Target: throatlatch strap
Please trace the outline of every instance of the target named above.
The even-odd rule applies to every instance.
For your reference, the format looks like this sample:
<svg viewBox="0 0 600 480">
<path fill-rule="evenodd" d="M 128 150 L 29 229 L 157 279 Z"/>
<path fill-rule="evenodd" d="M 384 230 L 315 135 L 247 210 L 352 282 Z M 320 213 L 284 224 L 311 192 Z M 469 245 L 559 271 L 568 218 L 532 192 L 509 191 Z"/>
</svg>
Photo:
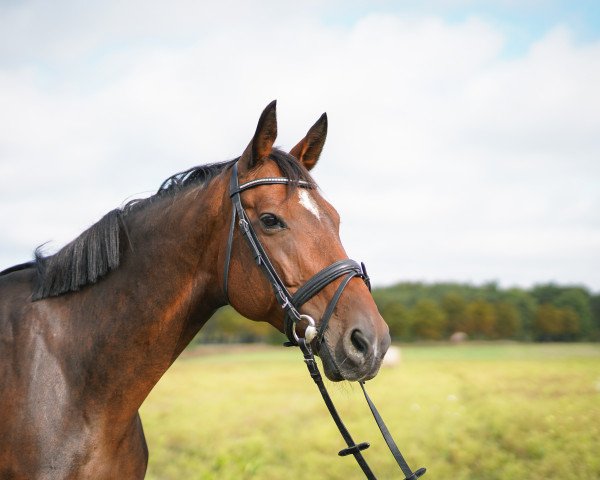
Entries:
<svg viewBox="0 0 600 480">
<path fill-rule="evenodd" d="M 229 304 L 228 287 L 228 282 L 230 266 L 231 254 L 235 224 L 236 216 L 236 209 L 232 205 L 232 213 L 230 227 L 228 237 L 228 241 L 226 249 L 226 256 L 224 268 L 224 288 L 225 298 Z"/>
</svg>

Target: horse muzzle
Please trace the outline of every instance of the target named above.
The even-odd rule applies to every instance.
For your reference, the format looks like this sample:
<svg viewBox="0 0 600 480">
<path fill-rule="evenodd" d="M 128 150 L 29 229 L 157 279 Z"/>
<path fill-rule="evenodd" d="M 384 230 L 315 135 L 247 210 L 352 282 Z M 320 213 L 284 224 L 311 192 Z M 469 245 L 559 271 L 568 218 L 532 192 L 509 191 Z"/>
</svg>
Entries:
<svg viewBox="0 0 600 480">
<path fill-rule="evenodd" d="M 378 372 L 385 354 L 391 342 L 389 332 L 379 336 L 373 331 L 361 328 L 357 325 L 353 328 L 348 328 L 338 339 L 334 345 L 328 333 L 319 344 L 317 351 L 323 362 L 325 375 L 332 381 L 365 381 L 374 378 Z"/>
</svg>

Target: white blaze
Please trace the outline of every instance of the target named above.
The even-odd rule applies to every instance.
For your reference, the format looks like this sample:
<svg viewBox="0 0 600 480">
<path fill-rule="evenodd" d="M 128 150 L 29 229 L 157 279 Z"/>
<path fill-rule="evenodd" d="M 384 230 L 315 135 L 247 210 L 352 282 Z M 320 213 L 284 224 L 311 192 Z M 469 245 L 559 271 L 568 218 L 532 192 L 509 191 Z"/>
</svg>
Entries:
<svg viewBox="0 0 600 480">
<path fill-rule="evenodd" d="M 318 220 L 320 220 L 320 213 L 317 204 L 311 196 L 309 192 L 305 189 L 298 189 L 299 200 L 301 205 L 314 215 L 315 215 Z"/>
</svg>

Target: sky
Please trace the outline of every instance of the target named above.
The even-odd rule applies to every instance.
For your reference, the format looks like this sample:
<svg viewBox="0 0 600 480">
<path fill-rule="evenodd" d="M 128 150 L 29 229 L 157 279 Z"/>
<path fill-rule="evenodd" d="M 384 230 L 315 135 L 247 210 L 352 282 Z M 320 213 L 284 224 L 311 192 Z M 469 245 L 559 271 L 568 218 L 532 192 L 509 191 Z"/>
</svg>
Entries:
<svg viewBox="0 0 600 480">
<path fill-rule="evenodd" d="M 342 215 L 342 240 L 350 257 L 365 262 L 376 286 L 403 281 L 454 281 L 527 287 L 541 283 L 579 284 L 600 291 L 600 5 L 590 1 L 500 1 L 434 0 L 421 2 L 329 0 L 243 2 L 239 1 L 20 1 L 0 1 L 0 269 L 31 259 L 34 248 L 45 243 L 45 252 L 54 252 L 108 212 L 131 199 L 152 195 L 167 176 L 192 166 L 238 157 L 253 135 L 261 110 L 273 99 L 278 99 L 279 146 L 290 149 L 325 110 L 329 117 L 329 132 L 324 152 L 313 173 L 325 196 Z"/>
</svg>

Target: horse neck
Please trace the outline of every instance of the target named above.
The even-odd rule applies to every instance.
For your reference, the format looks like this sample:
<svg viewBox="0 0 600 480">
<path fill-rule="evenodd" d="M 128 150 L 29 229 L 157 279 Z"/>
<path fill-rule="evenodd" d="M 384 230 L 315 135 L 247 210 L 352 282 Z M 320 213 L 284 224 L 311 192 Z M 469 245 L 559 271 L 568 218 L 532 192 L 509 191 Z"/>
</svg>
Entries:
<svg viewBox="0 0 600 480">
<path fill-rule="evenodd" d="M 72 299 L 76 318 L 72 318 L 78 328 L 83 324 L 92 345 L 82 352 L 82 357 L 87 359 L 88 377 L 98 380 L 98 388 L 111 389 L 104 392 L 107 405 L 120 414 L 135 413 L 144 399 L 162 375 L 224 300 L 220 281 L 221 259 L 226 241 L 229 205 L 223 206 L 222 201 L 227 199 L 224 179 L 217 178 L 205 187 L 189 188 L 127 214 L 124 219 L 129 233 L 120 266 L 97 284 L 67 297 Z M 90 312 L 97 312 L 96 318 L 90 319 Z M 96 390 L 94 402 L 102 395 Z"/>
</svg>

